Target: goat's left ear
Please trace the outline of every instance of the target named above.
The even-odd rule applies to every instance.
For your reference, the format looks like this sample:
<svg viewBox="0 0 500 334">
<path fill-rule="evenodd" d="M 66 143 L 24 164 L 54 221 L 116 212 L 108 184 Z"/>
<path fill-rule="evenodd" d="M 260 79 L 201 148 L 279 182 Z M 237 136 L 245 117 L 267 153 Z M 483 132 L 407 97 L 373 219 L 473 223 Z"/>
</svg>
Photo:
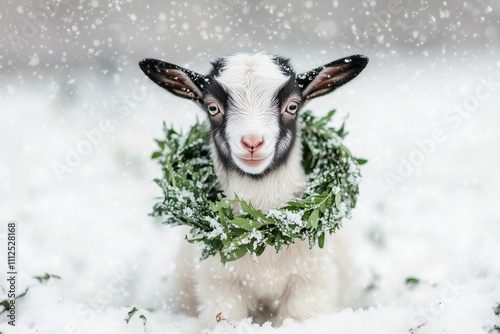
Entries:
<svg viewBox="0 0 500 334">
<path fill-rule="evenodd" d="M 143 72 L 154 82 L 177 96 L 193 100 L 196 102 L 201 103 L 203 95 L 203 89 L 205 81 L 205 76 L 173 64 L 167 63 L 159 60 L 147 58 L 138 63 Z"/>
<path fill-rule="evenodd" d="M 297 81 L 302 92 L 302 97 L 305 101 L 331 92 L 356 77 L 366 66 L 368 62 L 368 58 L 361 55 L 354 55 L 349 57 L 343 58 L 314 69 L 308 72 L 300 74 L 296 76 Z"/>
</svg>

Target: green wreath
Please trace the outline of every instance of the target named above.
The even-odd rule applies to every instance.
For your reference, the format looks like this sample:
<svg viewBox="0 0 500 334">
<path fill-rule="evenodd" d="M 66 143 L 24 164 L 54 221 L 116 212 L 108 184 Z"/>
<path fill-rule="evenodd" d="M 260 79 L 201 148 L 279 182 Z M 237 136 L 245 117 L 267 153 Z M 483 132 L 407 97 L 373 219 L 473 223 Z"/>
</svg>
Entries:
<svg viewBox="0 0 500 334">
<path fill-rule="evenodd" d="M 336 110 L 332 110 L 324 117 L 316 118 L 309 110 L 301 114 L 303 157 L 302 163 L 308 178 L 308 185 L 302 197 L 291 201 L 282 207 L 267 212 L 263 212 L 242 199 L 225 200 L 224 195 L 217 187 L 217 180 L 209 150 L 210 136 L 207 125 L 197 122 L 186 135 L 164 125 L 165 140 L 157 140 L 160 150 L 153 153 L 152 158 L 158 160 L 162 167 L 163 177 L 154 181 L 163 189 L 163 198 L 153 206 L 152 216 L 162 218 L 164 224 L 172 226 L 185 225 L 191 227 L 190 237 L 185 236 L 190 243 L 203 242 L 201 257 L 202 260 L 219 253 L 222 263 L 236 260 L 248 253 L 255 259 L 264 252 L 267 244 L 273 246 L 278 253 L 284 245 L 292 244 L 296 238 L 302 240 L 308 239 L 311 248 L 318 244 L 321 249 L 324 245 L 325 234 L 335 232 L 342 224 L 342 218 L 350 218 L 359 192 L 358 185 L 361 177 L 359 166 L 367 161 L 354 158 L 346 147 L 341 143 L 346 134 L 343 123 L 339 130 L 328 125 Z M 233 212 L 234 203 L 240 203 L 242 209 L 237 216 Z"/>
</svg>

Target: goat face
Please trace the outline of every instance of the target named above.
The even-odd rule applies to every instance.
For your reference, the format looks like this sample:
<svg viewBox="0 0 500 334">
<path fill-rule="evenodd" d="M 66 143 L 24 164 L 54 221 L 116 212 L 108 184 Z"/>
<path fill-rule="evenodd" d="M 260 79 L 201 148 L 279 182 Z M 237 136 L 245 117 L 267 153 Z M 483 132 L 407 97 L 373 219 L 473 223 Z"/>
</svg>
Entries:
<svg viewBox="0 0 500 334">
<path fill-rule="evenodd" d="M 145 59 L 138 64 L 149 78 L 159 85 L 175 95 L 193 100 L 206 111 L 210 120 L 213 141 L 219 159 L 225 167 L 256 178 L 260 178 L 286 161 L 297 137 L 297 116 L 302 106 L 310 99 L 329 93 L 352 79 L 362 71 L 368 62 L 366 57 L 357 55 L 337 60 L 302 74 L 295 74 L 288 59 L 261 53 L 251 55 L 242 53 L 219 59 L 212 64 L 212 71 L 207 75 L 202 75 L 176 65 L 153 59 Z"/>
</svg>

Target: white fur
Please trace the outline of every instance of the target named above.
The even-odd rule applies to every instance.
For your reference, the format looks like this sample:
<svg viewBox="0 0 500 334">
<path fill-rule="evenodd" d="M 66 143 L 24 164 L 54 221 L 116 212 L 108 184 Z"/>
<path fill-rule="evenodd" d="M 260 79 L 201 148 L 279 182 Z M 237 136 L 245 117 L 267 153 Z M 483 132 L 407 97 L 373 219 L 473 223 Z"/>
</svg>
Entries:
<svg viewBox="0 0 500 334">
<path fill-rule="evenodd" d="M 220 311 L 233 322 L 252 315 L 255 321 L 271 320 L 274 325 L 280 325 L 285 318 L 289 317 L 300 321 L 336 310 L 347 282 L 344 265 L 337 260 L 344 258 L 340 243 L 332 243 L 336 236 L 327 238 L 324 249 L 315 248 L 309 249 L 307 241 L 298 241 L 276 253 L 273 247 L 268 246 L 256 263 L 249 254 L 238 260 L 222 265 L 218 255 L 199 262 L 199 255 L 191 245 L 183 242 L 179 258 L 180 267 L 177 273 L 180 294 L 179 307 L 191 314 L 198 313 L 204 327 L 213 328 L 216 324 L 216 316 Z M 266 54 L 238 55 L 227 59 L 227 69 L 217 78 L 236 98 L 232 107 L 238 109 L 228 127 L 232 153 L 238 152 L 238 145 L 243 135 L 256 134 L 264 136 L 267 146 L 262 150 L 274 150 L 279 131 L 275 119 L 268 116 L 272 107 L 271 96 L 287 79 Z M 239 197 L 251 202 L 255 207 L 265 211 L 279 207 L 303 193 L 306 179 L 301 163 L 300 131 L 298 131 L 293 148 L 287 161 L 261 179 L 254 179 L 225 168 L 212 144 L 212 156 L 220 186 L 229 198 Z"/>
<path fill-rule="evenodd" d="M 236 321 L 253 315 L 255 321 L 271 320 L 274 325 L 280 325 L 285 318 L 289 317 L 299 321 L 337 310 L 348 285 L 346 264 L 341 262 L 344 258 L 344 251 L 335 234 L 335 245 L 333 236 L 328 238 L 324 249 L 314 248 L 310 250 L 307 241 L 299 241 L 278 253 L 269 245 L 255 263 L 249 254 L 236 261 L 222 265 L 218 256 L 212 257 L 198 263 L 199 254 L 186 243 L 182 246 L 181 261 L 184 265 L 178 276 L 183 295 L 182 306 L 193 314 L 196 307 L 203 326 L 212 329 L 216 324 L 216 315 L 221 311 L 229 320 Z M 216 171 L 225 194 L 234 194 L 251 201 L 258 208 L 266 210 L 280 206 L 300 194 L 304 189 L 305 176 L 300 164 L 301 146 L 296 144 L 288 162 L 270 174 L 267 178 L 257 181 L 232 173 L 228 173 L 216 159 Z"/>
<path fill-rule="evenodd" d="M 230 93 L 232 100 L 229 106 L 227 133 L 233 158 L 238 167 L 248 173 L 259 174 L 271 163 L 279 133 L 279 125 L 275 115 L 279 112 L 273 100 L 274 93 L 288 80 L 289 76 L 284 75 L 268 55 L 264 53 L 259 53 L 252 55 L 241 53 L 227 58 L 224 63 L 224 71 L 216 79 Z M 241 140 L 246 134 L 264 138 L 264 144 L 258 154 L 266 159 L 258 166 L 250 167 L 242 163 L 238 157 L 243 157 L 246 153 L 246 149 L 241 144 Z"/>
</svg>

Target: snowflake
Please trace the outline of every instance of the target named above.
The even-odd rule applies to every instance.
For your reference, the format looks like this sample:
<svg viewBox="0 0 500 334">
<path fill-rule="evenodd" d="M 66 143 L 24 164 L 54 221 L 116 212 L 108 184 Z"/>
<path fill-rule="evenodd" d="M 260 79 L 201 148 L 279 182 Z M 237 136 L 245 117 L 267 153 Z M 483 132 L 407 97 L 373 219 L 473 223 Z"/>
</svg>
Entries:
<svg viewBox="0 0 500 334">
<path fill-rule="evenodd" d="M 32 56 L 30 56 L 30 59 L 29 66 L 37 66 L 39 63 L 40 59 L 36 53 Z"/>
</svg>

